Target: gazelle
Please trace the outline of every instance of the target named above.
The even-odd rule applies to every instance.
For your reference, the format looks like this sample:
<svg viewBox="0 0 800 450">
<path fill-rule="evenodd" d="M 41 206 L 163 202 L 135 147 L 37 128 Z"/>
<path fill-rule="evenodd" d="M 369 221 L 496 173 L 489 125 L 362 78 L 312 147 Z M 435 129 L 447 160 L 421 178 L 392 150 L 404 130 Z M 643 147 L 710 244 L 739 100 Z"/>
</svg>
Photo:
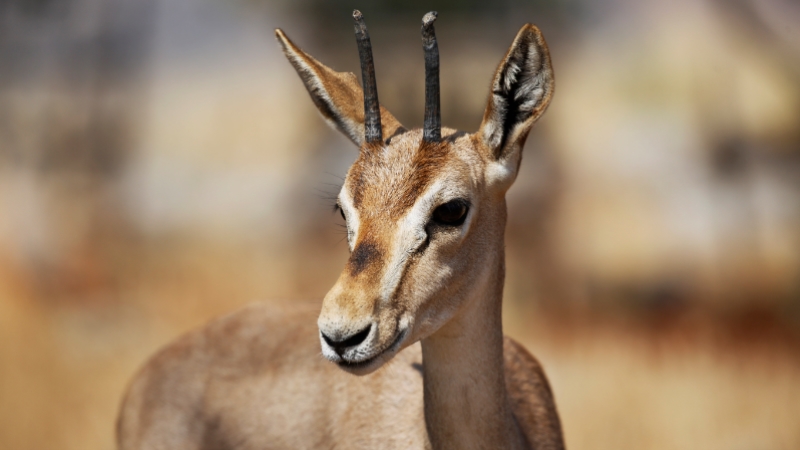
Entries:
<svg viewBox="0 0 800 450">
<path fill-rule="evenodd" d="M 548 50 L 540 31 L 530 23 L 522 27 L 495 73 L 483 121 L 477 133 L 469 134 L 441 127 L 439 109 L 438 48 L 433 26 L 436 13 L 425 14 L 422 30 L 426 72 L 424 130 L 407 130 L 385 109 L 379 106 L 369 37 L 361 13 L 355 11 L 354 18 L 364 84 L 363 94 L 354 74 L 335 72 L 301 50 L 279 29 L 275 36 L 325 119 L 360 147 L 360 155 L 348 172 L 337 203 L 346 221 L 350 257 L 341 275 L 324 299 L 321 310 L 280 310 L 258 303 L 216 320 L 176 341 L 151 359 L 129 387 L 118 423 L 119 449 L 356 449 L 416 448 L 495 449 L 560 449 L 564 447 L 560 424 L 549 385 L 537 361 L 516 342 L 503 336 L 501 318 L 504 265 L 505 194 L 517 175 L 525 138 L 552 98 L 553 76 Z"/>
</svg>

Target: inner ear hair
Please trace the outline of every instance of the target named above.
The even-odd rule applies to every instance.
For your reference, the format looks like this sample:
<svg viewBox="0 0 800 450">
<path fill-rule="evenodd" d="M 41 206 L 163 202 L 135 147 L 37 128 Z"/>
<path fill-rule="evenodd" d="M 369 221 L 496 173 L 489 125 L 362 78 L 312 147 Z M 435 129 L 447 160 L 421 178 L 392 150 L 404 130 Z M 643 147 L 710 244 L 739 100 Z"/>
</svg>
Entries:
<svg viewBox="0 0 800 450">
<path fill-rule="evenodd" d="M 504 158 L 510 150 L 522 146 L 533 124 L 547 108 L 554 90 L 554 78 L 548 48 L 541 33 L 537 27 L 531 24 L 525 24 L 520 30 L 496 71 L 492 83 L 490 96 L 481 126 L 480 135 L 491 151 L 494 159 Z"/>
</svg>

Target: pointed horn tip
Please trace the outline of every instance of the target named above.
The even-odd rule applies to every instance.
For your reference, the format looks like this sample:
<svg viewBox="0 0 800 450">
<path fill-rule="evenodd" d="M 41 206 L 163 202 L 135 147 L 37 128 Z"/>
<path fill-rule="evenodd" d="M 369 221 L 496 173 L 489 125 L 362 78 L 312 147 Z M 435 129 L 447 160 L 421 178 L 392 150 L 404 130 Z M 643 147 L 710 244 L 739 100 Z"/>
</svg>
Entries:
<svg viewBox="0 0 800 450">
<path fill-rule="evenodd" d="M 357 21 L 363 20 L 363 14 L 357 9 L 353 11 L 353 18 Z"/>
<path fill-rule="evenodd" d="M 433 11 L 432 11 L 425 14 L 422 19 L 423 26 L 427 27 L 433 24 L 433 22 L 437 19 L 438 13 L 439 12 Z"/>
</svg>

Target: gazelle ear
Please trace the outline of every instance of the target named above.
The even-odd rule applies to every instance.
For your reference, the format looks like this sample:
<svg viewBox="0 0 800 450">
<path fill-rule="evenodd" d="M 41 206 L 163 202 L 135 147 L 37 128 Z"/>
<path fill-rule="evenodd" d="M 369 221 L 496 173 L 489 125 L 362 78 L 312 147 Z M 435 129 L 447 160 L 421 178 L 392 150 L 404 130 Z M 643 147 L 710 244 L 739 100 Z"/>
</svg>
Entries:
<svg viewBox="0 0 800 450">
<path fill-rule="evenodd" d="M 554 77 L 548 49 L 541 32 L 535 25 L 527 24 L 521 28 L 511 46 L 496 70 L 492 83 L 489 101 L 478 134 L 490 154 L 489 159 L 499 164 L 495 176 L 510 183 L 514 180 L 520 161 L 522 148 L 533 124 L 546 109 L 552 97 L 554 86 Z"/>
<path fill-rule="evenodd" d="M 365 138 L 364 121 L 364 107 L 363 92 L 354 73 L 337 72 L 326 66 L 303 51 L 292 42 L 281 29 L 276 29 L 275 34 L 283 49 L 284 53 L 301 78 L 313 101 L 326 121 L 360 147 L 364 142 Z M 404 130 L 402 126 L 396 118 L 381 106 L 380 111 L 384 137 L 389 138 Z"/>
</svg>

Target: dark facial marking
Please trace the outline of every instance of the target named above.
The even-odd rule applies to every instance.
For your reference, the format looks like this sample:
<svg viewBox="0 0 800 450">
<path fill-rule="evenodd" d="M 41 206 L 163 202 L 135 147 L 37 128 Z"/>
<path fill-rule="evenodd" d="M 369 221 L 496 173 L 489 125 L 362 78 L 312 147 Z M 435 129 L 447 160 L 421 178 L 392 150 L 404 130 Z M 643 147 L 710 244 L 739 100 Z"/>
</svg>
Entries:
<svg viewBox="0 0 800 450">
<path fill-rule="evenodd" d="M 381 253 L 377 246 L 373 243 L 368 241 L 361 241 L 351 255 L 348 263 L 351 276 L 355 276 L 362 272 L 369 264 L 381 258 Z"/>
</svg>

